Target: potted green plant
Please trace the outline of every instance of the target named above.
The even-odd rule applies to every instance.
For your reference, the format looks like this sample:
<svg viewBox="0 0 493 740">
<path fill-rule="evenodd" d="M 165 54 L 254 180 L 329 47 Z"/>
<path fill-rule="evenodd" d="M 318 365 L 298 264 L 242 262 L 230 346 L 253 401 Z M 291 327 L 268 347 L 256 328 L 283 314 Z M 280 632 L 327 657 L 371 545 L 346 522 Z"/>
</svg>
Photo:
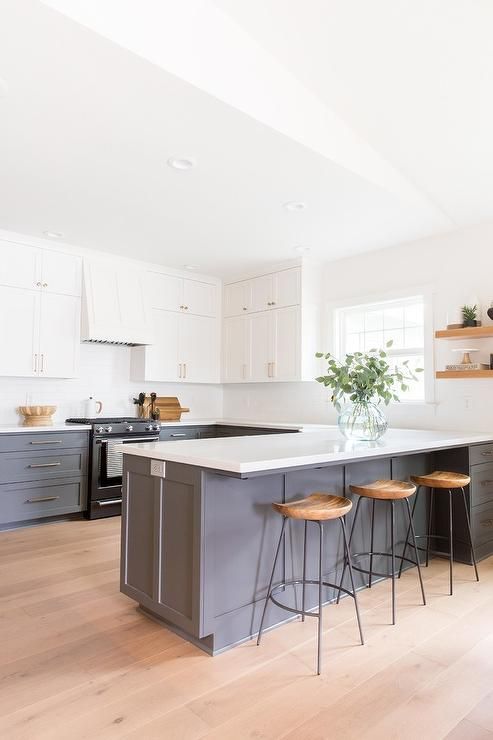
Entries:
<svg viewBox="0 0 493 740">
<path fill-rule="evenodd" d="M 379 439 L 386 431 L 388 426 L 386 418 L 379 406 L 382 402 L 387 405 L 393 400 L 399 402 L 398 390 L 404 392 L 408 390 L 408 382 L 417 380 L 416 373 L 423 372 L 422 368 L 410 369 L 408 359 L 400 365 L 391 365 L 386 351 L 382 349 L 372 349 L 367 353 L 357 352 L 347 354 L 343 361 L 339 361 L 329 353 L 317 353 L 316 357 L 328 360 L 327 374 L 316 378 L 317 382 L 332 390 L 331 401 L 339 414 L 338 425 L 343 435 L 349 439 L 372 441 Z M 389 349 L 392 345 L 392 340 L 385 345 Z"/>
<path fill-rule="evenodd" d="M 478 325 L 477 316 L 478 309 L 477 305 L 472 306 L 464 305 L 463 307 L 462 305 L 463 325 L 465 327 L 474 327 Z"/>
</svg>

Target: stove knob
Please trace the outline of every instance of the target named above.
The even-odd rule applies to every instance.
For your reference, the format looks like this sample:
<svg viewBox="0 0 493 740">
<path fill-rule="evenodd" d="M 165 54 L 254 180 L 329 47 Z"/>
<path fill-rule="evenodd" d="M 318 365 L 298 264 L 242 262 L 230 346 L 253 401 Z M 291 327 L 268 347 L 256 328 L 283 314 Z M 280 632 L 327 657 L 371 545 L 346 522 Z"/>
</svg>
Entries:
<svg viewBox="0 0 493 740">
<path fill-rule="evenodd" d="M 107 433 L 111 433 L 112 431 L 112 426 L 107 426 L 105 429 L 105 430 Z"/>
<path fill-rule="evenodd" d="M 131 432 L 133 431 L 133 427 L 134 426 L 130 425 L 126 428 L 126 431 Z"/>
<path fill-rule="evenodd" d="M 99 434 L 103 432 L 104 430 L 102 426 L 98 426 L 95 428 L 95 432 Z"/>
<path fill-rule="evenodd" d="M 146 425 L 145 428 L 146 431 L 152 431 L 153 428 L 152 425 Z"/>
<path fill-rule="evenodd" d="M 160 431 L 160 427 L 157 423 L 156 425 L 153 425 L 152 430 L 155 431 Z"/>
</svg>

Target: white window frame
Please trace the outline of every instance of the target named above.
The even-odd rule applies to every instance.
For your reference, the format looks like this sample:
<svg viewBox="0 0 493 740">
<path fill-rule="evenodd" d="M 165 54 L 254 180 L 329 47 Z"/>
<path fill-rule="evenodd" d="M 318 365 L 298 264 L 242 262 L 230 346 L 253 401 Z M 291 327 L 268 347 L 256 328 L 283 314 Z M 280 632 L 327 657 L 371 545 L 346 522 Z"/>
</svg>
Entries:
<svg viewBox="0 0 493 740">
<path fill-rule="evenodd" d="M 342 339 L 342 323 L 341 318 L 345 312 L 351 309 L 378 307 L 390 302 L 403 301 L 415 298 L 422 298 L 424 313 L 424 395 L 424 399 L 403 399 L 400 404 L 414 405 L 435 404 L 435 392 L 434 349 L 433 338 L 434 334 L 433 307 L 433 293 L 430 286 L 417 286 L 408 289 L 386 293 L 373 294 L 355 297 L 329 305 L 329 318 L 328 322 L 329 332 L 329 347 L 333 347 L 331 351 L 338 359 L 341 355 Z M 409 349 L 393 351 L 395 357 L 400 354 L 404 356 L 410 353 Z"/>
</svg>

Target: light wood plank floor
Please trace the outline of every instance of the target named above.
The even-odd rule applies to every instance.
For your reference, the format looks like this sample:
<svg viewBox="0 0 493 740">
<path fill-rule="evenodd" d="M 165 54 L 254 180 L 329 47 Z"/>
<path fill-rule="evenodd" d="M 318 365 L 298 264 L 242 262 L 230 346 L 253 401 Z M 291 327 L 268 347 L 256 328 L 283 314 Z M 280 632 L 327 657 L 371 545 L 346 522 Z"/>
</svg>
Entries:
<svg viewBox="0 0 493 740">
<path fill-rule="evenodd" d="M 293 622 L 265 635 L 261 648 L 250 642 L 213 659 L 137 612 L 134 603 L 118 592 L 119 519 L 66 523 L 0 533 L 0 735 L 7 740 L 43 740 L 132 738 L 137 740 L 193 740 L 197 738 L 287 738 L 294 740 L 354 738 L 436 740 L 493 739 L 493 558 L 480 564 L 481 583 L 476 584 L 470 567 L 456 565 L 456 595 L 447 596 L 447 563 L 436 559 L 425 573 L 429 606 L 421 606 L 415 571 L 405 574 L 398 586 L 398 625 L 390 627 L 390 587 L 388 581 L 360 594 L 367 644 L 359 647 L 351 599 L 325 609 L 324 672 L 320 678 L 314 675 L 316 621 Z"/>
</svg>

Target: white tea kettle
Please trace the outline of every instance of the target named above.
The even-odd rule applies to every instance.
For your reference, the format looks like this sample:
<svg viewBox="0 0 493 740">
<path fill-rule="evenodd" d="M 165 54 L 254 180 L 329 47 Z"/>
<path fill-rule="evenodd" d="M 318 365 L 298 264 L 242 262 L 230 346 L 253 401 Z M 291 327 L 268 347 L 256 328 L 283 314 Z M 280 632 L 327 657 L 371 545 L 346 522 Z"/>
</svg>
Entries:
<svg viewBox="0 0 493 740">
<path fill-rule="evenodd" d="M 91 395 L 85 402 L 85 418 L 92 418 L 97 416 L 101 414 L 103 406 L 102 402 L 94 399 Z"/>
</svg>

